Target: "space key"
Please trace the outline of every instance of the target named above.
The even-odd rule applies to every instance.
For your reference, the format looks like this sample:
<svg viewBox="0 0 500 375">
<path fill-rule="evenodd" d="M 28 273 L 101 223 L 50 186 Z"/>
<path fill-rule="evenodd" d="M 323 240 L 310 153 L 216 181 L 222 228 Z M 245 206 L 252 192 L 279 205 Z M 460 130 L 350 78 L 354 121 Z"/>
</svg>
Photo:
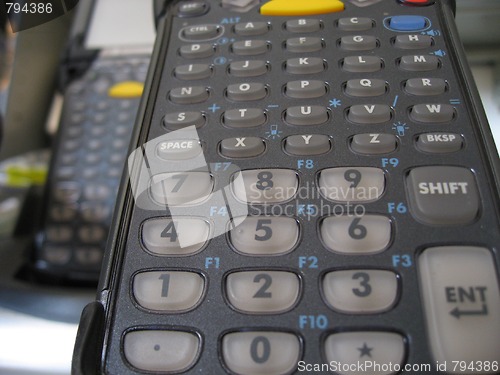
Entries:
<svg viewBox="0 0 500 375">
<path fill-rule="evenodd" d="M 420 279 L 429 340 L 434 359 L 440 363 L 458 361 L 490 363 L 500 360 L 500 294 L 494 260 L 491 253 L 488 249 L 477 247 L 447 246 L 426 249 L 419 258 Z M 497 373 L 490 368 L 491 371 L 473 372 L 477 374 L 486 374 Z M 454 371 L 448 367 L 449 373 L 462 374 L 457 367 Z"/>
</svg>

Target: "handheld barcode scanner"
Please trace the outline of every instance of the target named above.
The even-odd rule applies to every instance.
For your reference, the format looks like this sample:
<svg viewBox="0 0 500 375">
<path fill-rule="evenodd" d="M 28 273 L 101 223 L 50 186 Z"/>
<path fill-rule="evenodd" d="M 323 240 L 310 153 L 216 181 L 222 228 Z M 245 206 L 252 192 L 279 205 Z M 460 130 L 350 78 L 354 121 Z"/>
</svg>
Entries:
<svg viewBox="0 0 500 375">
<path fill-rule="evenodd" d="M 454 2 L 426 0 L 276 1 L 176 1 L 167 3 L 161 22 L 129 155 L 128 180 L 123 181 L 96 301 L 87 306 L 82 317 L 73 363 L 73 374 L 203 373 L 208 374 L 285 374 L 320 371 L 348 374 L 359 372 L 391 374 L 427 366 L 430 374 L 446 373 L 498 373 L 500 298 L 498 278 L 499 208 L 499 161 L 454 25 Z"/>
</svg>

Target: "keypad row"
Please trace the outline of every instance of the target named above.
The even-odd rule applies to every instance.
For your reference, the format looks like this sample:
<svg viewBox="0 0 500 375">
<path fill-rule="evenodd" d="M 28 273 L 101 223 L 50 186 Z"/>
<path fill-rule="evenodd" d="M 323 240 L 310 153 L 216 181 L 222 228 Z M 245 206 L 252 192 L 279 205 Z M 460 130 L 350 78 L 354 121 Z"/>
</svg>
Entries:
<svg viewBox="0 0 500 375">
<path fill-rule="evenodd" d="M 191 41 L 198 41 L 211 40 L 219 37 L 226 32 L 225 26 L 214 24 L 206 24 L 183 27 L 179 34 L 180 40 Z M 290 20 L 283 24 L 283 29 L 288 32 L 305 34 L 321 31 L 324 27 L 323 21 L 315 19 L 300 19 L 296 20 Z M 238 36 L 259 36 L 264 35 L 270 31 L 272 27 L 271 23 L 263 22 L 248 22 L 246 23 L 239 23 L 233 26 L 231 31 Z M 336 26 L 343 31 L 368 31 L 376 26 L 375 21 L 371 19 L 363 17 L 358 17 L 354 18 L 345 18 L 335 21 Z M 394 38 L 395 45 L 399 48 L 426 48 L 433 45 L 433 38 L 429 35 L 413 35 L 409 38 L 403 35 L 401 38 Z M 409 31 L 418 30 L 418 28 L 412 29 L 403 31 Z"/>
<path fill-rule="evenodd" d="M 321 282 L 321 295 L 328 306 L 338 312 L 366 314 L 386 311 L 395 305 L 399 288 L 398 276 L 392 271 L 374 269 L 335 270 L 325 273 Z M 224 282 L 225 298 L 232 308 L 242 313 L 277 314 L 291 310 L 299 301 L 302 290 L 302 279 L 297 273 L 290 271 L 267 270 L 236 271 L 227 275 Z M 166 313 L 175 313 L 186 312 L 195 308 L 200 304 L 207 291 L 207 284 L 203 275 L 197 271 L 163 270 L 161 271 L 142 271 L 133 277 L 133 294 L 138 305 L 147 310 Z"/>
<path fill-rule="evenodd" d="M 317 105 L 304 105 L 300 106 L 291 106 L 282 112 L 283 123 L 296 126 L 309 126 L 326 124 L 332 117 L 331 111 L 328 107 Z M 345 110 L 345 116 L 347 120 L 360 124 L 370 124 L 389 121 L 393 116 L 393 110 L 389 105 L 377 104 L 355 104 Z M 268 119 L 267 111 L 257 108 L 227 109 L 220 117 L 220 122 L 224 125 L 231 128 L 248 128 L 264 125 Z M 410 118 L 414 121 L 423 123 L 436 122 L 440 123 L 452 121 L 456 116 L 456 109 L 448 104 L 417 104 L 408 108 Z M 205 125 L 207 121 L 205 113 L 200 111 L 183 111 L 181 112 L 171 112 L 166 114 L 163 119 L 163 126 L 169 130 L 178 130 L 190 126 L 201 127 Z"/>
<path fill-rule="evenodd" d="M 391 106 L 384 104 L 356 104 L 345 109 L 345 120 L 358 124 L 377 124 L 390 121 L 394 116 Z M 321 106 L 296 106 L 287 108 L 283 113 L 283 119 L 286 124 L 299 126 L 321 125 L 327 122 L 332 116 L 328 108 Z M 456 116 L 456 108 L 449 104 L 436 103 L 438 104 L 418 104 L 408 107 L 409 116 L 412 121 L 423 123 L 444 123 L 453 121 Z M 238 114 L 238 111 L 247 111 L 247 108 L 226 111 L 221 118 L 221 122 L 229 127 L 252 127 L 262 125 L 267 121 L 266 111 L 253 108 L 251 113 Z M 164 118 L 163 123 L 170 130 L 180 129 L 186 126 L 195 126 L 199 128 L 207 122 L 203 112 L 193 112 L 176 112 L 167 114 Z M 245 101 L 260 100 L 262 95 L 267 97 L 267 87 L 262 84 L 246 84 L 249 86 L 242 86 L 228 87 L 227 96 L 233 101 Z M 327 92 L 323 82 L 295 81 L 293 86 L 289 85 L 285 91 L 288 96 L 292 95 L 298 98 L 311 98 L 317 95 L 323 96 Z M 180 90 L 170 92 L 169 98 L 181 104 L 189 104 L 193 101 L 207 101 L 209 94 L 209 88 L 198 86 L 185 91 Z M 186 114 L 195 122 L 191 122 L 185 118 Z"/>
<path fill-rule="evenodd" d="M 266 373 L 281 374 L 290 373 L 298 368 L 301 372 L 306 370 L 306 363 L 300 360 L 303 350 L 303 341 L 299 335 L 286 331 L 271 331 L 267 330 L 249 331 L 234 331 L 223 335 L 220 344 L 223 365 L 230 371 L 237 374 L 262 374 Z M 136 329 L 124 334 L 124 354 L 129 363 L 136 368 L 146 371 L 173 372 L 184 372 L 194 365 L 199 357 L 202 345 L 202 336 L 195 331 Z M 400 366 L 403 362 L 406 354 L 404 337 L 398 333 L 379 331 L 346 332 L 330 333 L 321 345 L 321 350 L 328 363 L 353 365 L 364 359 L 378 363 L 390 363 L 394 366 Z"/>
<path fill-rule="evenodd" d="M 364 155 L 374 155 L 390 153 L 396 151 L 399 139 L 393 134 L 379 133 L 361 133 L 353 136 L 349 140 L 350 147 L 353 152 Z M 319 155 L 329 152 L 332 147 L 332 141 L 330 137 L 320 134 L 304 134 L 302 135 L 294 135 L 286 137 L 283 142 L 283 150 L 290 155 L 305 156 Z M 267 148 L 267 143 L 265 139 L 258 137 L 244 137 L 225 138 L 218 144 L 218 150 L 221 155 L 228 158 L 247 158 L 256 157 L 263 154 Z M 456 152 L 462 149 L 464 142 L 462 136 L 454 133 L 425 133 L 418 136 L 414 142 L 419 151 L 430 153 L 449 153 Z M 176 161 L 194 158 L 202 153 L 202 146 L 199 141 L 187 139 L 163 141 L 156 146 L 156 154 L 159 159 L 166 161 Z"/>
<path fill-rule="evenodd" d="M 250 216 L 233 218 L 228 224 L 230 228 L 228 239 L 230 245 L 237 253 L 247 256 L 273 256 L 286 254 L 294 250 L 299 243 L 300 237 L 300 224 L 294 217 L 266 215 L 268 216 Z M 363 216 L 347 215 L 328 216 L 319 221 L 319 235 L 325 247 L 330 251 L 341 254 L 371 254 L 378 253 L 386 249 L 394 235 L 391 221 L 387 216 L 374 214 L 367 214 Z M 201 218 L 177 216 L 173 218 L 151 218 L 144 222 L 141 231 L 142 244 L 147 251 L 156 256 L 190 256 L 196 254 L 206 247 L 214 226 L 208 221 Z"/>
<path fill-rule="evenodd" d="M 391 88 L 385 80 L 377 79 L 363 78 L 350 80 L 342 84 L 343 93 L 352 97 L 375 97 L 387 94 Z M 281 91 L 286 95 L 293 98 L 302 98 L 321 97 L 331 89 L 329 85 L 317 80 L 302 80 L 300 81 L 291 81 L 284 85 Z M 418 96 L 440 95 L 445 93 L 447 89 L 447 84 L 445 80 L 437 78 L 414 78 L 401 83 L 407 94 Z M 250 100 L 258 100 L 268 95 L 269 86 L 253 83 L 240 83 L 226 86 L 225 93 L 227 99 L 235 101 Z M 207 100 L 210 95 L 210 88 L 201 86 L 173 88 L 169 94 L 169 99 L 176 104 L 193 104 Z M 174 74 L 186 80 L 194 79 L 207 68 L 207 74 L 212 74 L 210 65 L 192 64 L 178 67 Z M 254 62 L 255 69 L 259 67 L 259 62 Z M 297 67 L 297 72 L 303 74 L 304 72 Z M 308 64 L 306 69 L 316 68 Z M 256 69 L 248 75 L 255 75 Z M 186 70 L 191 72 L 185 75 Z M 236 70 L 232 69 L 231 74 Z"/>
<path fill-rule="evenodd" d="M 385 175 L 383 169 L 372 167 L 339 167 L 321 170 L 318 174 L 318 185 L 310 194 L 315 194 L 316 190 L 325 198 L 334 202 L 370 202 L 379 199 L 385 190 Z M 296 171 L 289 169 L 253 169 L 235 173 L 232 177 L 231 186 L 232 193 L 239 201 L 251 204 L 265 204 L 286 202 L 296 196 L 299 188 L 299 179 Z M 214 184 L 214 177 L 210 172 L 196 171 L 187 171 L 185 172 L 168 172 L 154 175 L 151 179 L 150 192 L 154 201 L 161 205 L 167 204 L 171 206 L 182 205 L 191 205 L 205 201 L 211 195 Z"/>
<path fill-rule="evenodd" d="M 420 221 L 432 225 L 454 225 L 470 223 L 476 219 L 480 208 L 480 202 L 475 175 L 467 168 L 451 166 L 424 166 L 411 169 L 405 179 L 412 214 Z M 383 169 L 371 167 L 339 167 L 320 170 L 317 175 L 317 186 L 306 187 L 308 196 L 318 191 L 321 196 L 333 202 L 367 203 L 380 199 L 385 191 L 386 177 Z M 234 173 L 231 178 L 230 187 L 232 194 L 238 201 L 248 204 L 264 205 L 288 202 L 299 194 L 299 177 L 296 171 L 288 169 L 253 169 Z M 159 206 L 191 206 L 203 203 L 213 196 L 214 177 L 210 172 L 196 171 L 170 172 L 157 174 L 152 177 L 150 183 L 150 196 Z M 463 205 L 463 200 L 468 201 L 467 205 Z M 368 220 L 368 215 L 362 220 Z"/>
<path fill-rule="evenodd" d="M 283 47 L 286 51 L 294 53 L 304 53 L 317 52 L 327 48 L 327 42 L 322 37 L 300 37 L 286 39 L 283 44 Z M 339 38 L 334 45 L 338 45 L 340 49 L 348 51 L 369 51 L 380 48 L 380 41 L 376 37 L 367 35 L 360 36 L 347 36 Z M 229 48 L 231 53 L 240 56 L 254 56 L 264 54 L 271 50 L 273 45 L 269 41 L 254 39 L 233 42 Z M 393 42 L 394 47 L 405 50 L 415 50 L 432 47 L 432 39 L 421 40 L 425 37 L 415 35 L 408 35 L 396 37 Z M 217 47 L 207 43 L 202 43 L 181 46 L 178 53 L 185 58 L 197 58 L 208 57 L 216 52 Z M 411 38 L 417 38 L 416 42 Z"/>
<path fill-rule="evenodd" d="M 297 19 L 286 21 L 281 27 L 288 32 L 295 33 L 304 33 L 317 32 L 322 30 L 324 26 L 322 21 L 318 19 Z M 185 39 L 191 39 L 196 40 L 206 38 L 210 39 L 218 36 L 221 30 L 220 25 L 200 25 L 198 26 L 192 26 L 185 28 L 181 31 L 181 37 Z M 334 24 L 340 29 L 344 31 L 368 31 L 376 26 L 375 20 L 365 17 L 355 17 L 353 18 L 344 18 L 334 21 Z M 232 32 L 241 36 L 250 36 L 263 35 L 270 31 L 272 27 L 271 23 L 259 21 L 253 22 L 244 22 L 235 24 L 232 28 Z"/>
<path fill-rule="evenodd" d="M 324 27 L 324 21 L 316 18 L 304 18 L 290 20 L 282 23 L 281 28 L 287 32 L 296 33 L 305 33 L 321 31 Z M 374 19 L 366 17 L 344 17 L 333 21 L 334 26 L 344 31 L 365 31 L 376 27 L 377 23 Z M 415 17 L 411 19 L 404 16 L 394 16 L 384 22 L 387 26 L 400 31 L 408 31 L 421 29 L 429 26 L 429 21 L 423 17 Z M 234 25 L 231 30 L 236 34 L 242 36 L 261 35 L 265 34 L 271 30 L 273 26 L 270 22 L 258 21 L 253 21 L 249 22 L 241 22 Z M 185 38 L 191 36 L 192 38 L 199 37 L 207 37 L 209 38 L 217 36 L 216 32 L 223 28 L 218 25 L 198 25 L 183 28 L 180 36 Z"/>
<path fill-rule="evenodd" d="M 348 72 L 376 72 L 381 70 L 386 64 L 385 60 L 377 56 L 369 55 L 359 55 L 357 56 L 348 56 L 339 60 L 338 65 Z M 423 71 L 430 71 L 438 69 L 441 65 L 441 61 L 437 56 L 431 55 L 405 55 L 394 60 L 396 64 L 401 70 L 414 72 Z M 183 46 L 179 50 L 180 56 L 186 59 L 199 59 L 211 57 L 216 53 L 217 48 L 209 44 L 204 43 Z M 325 48 L 323 41 L 319 39 L 310 40 L 290 39 L 285 46 L 288 52 L 306 53 L 317 52 Z M 269 52 L 269 44 L 255 43 L 247 43 L 251 47 L 246 47 L 238 45 L 236 50 L 233 48 L 232 52 L 236 55 L 243 56 L 257 56 Z M 316 63 L 315 68 L 319 72 L 325 70 L 329 66 L 323 63 L 320 65 Z M 263 71 L 263 68 L 256 69 L 256 63 L 252 66 L 244 67 L 248 71 Z M 293 67 L 295 60 L 289 59 L 291 63 L 292 67 L 284 71 L 294 74 Z M 238 71 L 239 64 L 234 64 L 233 67 Z M 358 49 L 355 51 L 365 51 L 370 49 Z M 308 73 L 314 69 L 310 68 Z M 283 64 L 286 67 L 290 64 Z"/>
</svg>

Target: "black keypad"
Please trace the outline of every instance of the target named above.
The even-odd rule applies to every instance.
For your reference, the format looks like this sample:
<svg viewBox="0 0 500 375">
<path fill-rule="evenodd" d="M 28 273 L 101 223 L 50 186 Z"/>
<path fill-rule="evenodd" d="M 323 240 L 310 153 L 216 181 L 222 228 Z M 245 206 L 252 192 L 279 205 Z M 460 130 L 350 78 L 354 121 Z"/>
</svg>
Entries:
<svg viewBox="0 0 500 375">
<path fill-rule="evenodd" d="M 421 251 L 440 243 L 473 243 L 490 248 L 495 242 L 474 235 L 494 212 L 482 203 L 480 151 L 470 138 L 474 138 L 461 89 L 453 74 L 454 62 L 433 5 L 419 7 L 396 1 L 354 0 L 346 2 L 344 13 L 297 16 L 261 16 L 257 2 L 226 1 L 208 12 L 213 23 L 201 17 L 182 27 L 185 18 L 172 18 L 174 31 L 220 24 L 224 31 L 214 43 L 180 40 L 176 31 L 170 36 L 172 46 L 163 58 L 175 79 L 161 80 L 157 96 L 150 95 L 151 125 L 142 131 L 143 138 L 154 143 L 155 153 L 147 155 L 152 165 L 162 165 L 165 170 L 149 175 L 151 182 L 142 196 L 151 206 L 136 206 L 127 225 L 127 241 L 123 249 L 112 309 L 116 315 L 108 348 L 108 363 L 129 362 L 115 368 L 119 370 L 233 373 L 294 373 L 300 358 L 310 362 L 363 360 L 369 358 L 397 363 L 432 362 L 432 348 L 427 339 L 418 282 L 420 276 L 415 266 Z M 198 132 L 197 152 L 186 151 L 181 161 L 167 151 L 168 142 L 189 142 L 185 130 L 193 124 Z M 172 357 L 158 370 L 162 352 L 171 348 L 178 341 L 184 368 Z M 182 308 L 172 308 L 169 304 L 174 295 L 190 301 Z M 152 362 L 144 362 L 132 349 L 143 348 Z M 181 137 L 158 142 L 159 138 L 180 130 Z M 203 100 L 193 99 L 191 91 L 198 91 Z M 228 8 L 235 10 L 233 18 L 223 11 Z M 417 9 L 426 15 L 423 19 L 413 13 Z M 473 159 L 464 160 L 467 147 Z M 413 22 L 426 28 L 410 29 Z M 181 278 L 186 285 L 169 283 Z M 388 7 L 387 15 L 375 7 Z M 101 213 L 97 208 L 88 215 Z"/>
<path fill-rule="evenodd" d="M 54 156 L 47 199 L 47 211 L 40 243 L 36 255 L 36 266 L 46 276 L 69 280 L 73 282 L 97 282 L 119 181 L 125 165 L 127 149 L 141 93 L 137 91 L 134 97 L 123 93 L 124 85 L 142 86 L 143 73 L 147 68 L 149 62 L 147 57 L 138 56 L 125 63 L 118 58 L 113 58 L 97 60 L 84 77 L 70 85 L 67 90 L 60 128 L 60 143 Z"/>
</svg>

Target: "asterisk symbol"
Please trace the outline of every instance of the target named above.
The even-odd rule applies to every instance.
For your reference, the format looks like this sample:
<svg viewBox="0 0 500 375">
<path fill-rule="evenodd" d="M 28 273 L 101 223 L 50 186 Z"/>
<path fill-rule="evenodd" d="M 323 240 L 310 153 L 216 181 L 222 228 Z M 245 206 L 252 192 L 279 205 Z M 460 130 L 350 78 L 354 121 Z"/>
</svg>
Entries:
<svg viewBox="0 0 500 375">
<path fill-rule="evenodd" d="M 374 349 L 369 347 L 368 346 L 366 342 L 365 342 L 361 348 L 357 348 L 360 352 L 360 358 L 366 355 L 371 358 L 371 351 Z"/>
<path fill-rule="evenodd" d="M 330 105 L 331 106 L 335 108 L 339 107 L 342 104 L 340 99 L 337 99 L 335 98 L 329 101 Z"/>
</svg>

